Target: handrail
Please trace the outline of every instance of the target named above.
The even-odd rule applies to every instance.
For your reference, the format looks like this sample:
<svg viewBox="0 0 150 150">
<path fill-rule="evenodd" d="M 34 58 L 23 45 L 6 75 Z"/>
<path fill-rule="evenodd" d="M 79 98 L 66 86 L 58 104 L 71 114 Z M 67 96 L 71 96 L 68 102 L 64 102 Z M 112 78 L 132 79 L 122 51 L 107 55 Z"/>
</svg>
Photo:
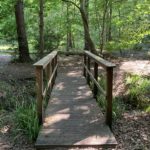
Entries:
<svg viewBox="0 0 150 150">
<path fill-rule="evenodd" d="M 91 79 L 94 83 L 93 93 L 95 98 L 97 98 L 98 90 L 105 96 L 106 96 L 107 103 L 106 118 L 106 125 L 107 123 L 110 127 L 111 129 L 112 121 L 112 97 L 113 79 L 113 69 L 116 65 L 115 64 L 108 61 L 100 57 L 95 55 L 88 51 L 85 51 L 84 56 L 84 61 L 83 66 L 84 68 L 83 73 L 87 80 L 87 83 L 90 84 Z M 103 67 L 105 69 L 107 77 L 107 86 L 106 91 L 102 88 L 98 82 L 98 67 L 99 65 Z M 90 62 L 91 64 L 91 58 L 94 62 L 94 76 L 91 72 L 91 67 Z"/>
<path fill-rule="evenodd" d="M 105 68 L 110 67 L 115 67 L 116 65 L 115 64 L 108 61 L 96 55 L 91 53 L 92 52 L 86 51 L 85 50 L 85 54 L 95 61 L 103 67 Z"/>
<path fill-rule="evenodd" d="M 58 66 L 57 59 L 58 52 L 56 51 L 54 51 L 52 52 L 34 64 L 35 68 L 36 81 L 37 97 L 37 113 L 39 121 L 39 125 L 41 125 L 43 122 L 43 101 L 46 96 L 48 90 L 50 89 L 50 92 L 54 84 L 57 74 L 57 70 Z M 44 85 L 44 79 L 43 81 L 44 75 L 44 71 L 46 75 L 46 80 L 47 82 L 45 88 Z"/>
<path fill-rule="evenodd" d="M 58 52 L 56 51 L 54 51 L 52 52 L 43 58 L 39 60 L 39 61 L 34 64 L 34 66 L 38 66 L 41 67 L 39 66 L 43 67 L 43 70 L 51 60 L 56 56 Z"/>
</svg>

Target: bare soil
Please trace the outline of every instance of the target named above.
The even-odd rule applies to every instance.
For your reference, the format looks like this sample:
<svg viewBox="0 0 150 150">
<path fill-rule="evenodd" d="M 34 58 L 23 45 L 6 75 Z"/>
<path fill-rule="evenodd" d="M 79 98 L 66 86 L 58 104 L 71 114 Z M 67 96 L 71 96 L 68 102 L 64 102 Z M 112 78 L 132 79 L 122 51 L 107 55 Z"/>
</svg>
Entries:
<svg viewBox="0 0 150 150">
<path fill-rule="evenodd" d="M 149 150 L 150 148 L 150 114 L 148 114 L 144 112 L 132 110 L 130 111 L 125 111 L 122 117 L 123 118 L 118 118 L 113 124 L 113 131 L 116 138 L 118 142 L 118 146 L 114 149 L 117 150 Z M 117 59 L 112 60 L 113 62 L 117 64 L 117 66 L 114 71 L 114 86 L 113 90 L 114 96 L 120 96 L 124 94 L 125 90 L 124 79 L 127 73 L 142 74 L 140 75 L 150 76 L 150 62 L 149 60 L 145 60 L 125 59 L 121 58 L 116 60 Z M 0 114 L 0 123 L 5 120 L 5 122 L 3 122 L 3 126 L 0 126 L 0 150 L 34 150 L 34 144 L 30 142 L 22 135 L 22 136 L 18 138 L 13 136 L 13 133 L 11 125 L 12 123 L 11 119 L 11 114 L 5 112 Z M 10 57 L 8 56 L 0 56 L 0 80 L 4 80 L 4 81 L 16 79 L 15 80 L 27 79 L 34 78 L 34 69 L 32 65 L 33 64 L 14 64 L 10 63 Z M 69 59 L 70 63 L 69 65 L 75 64 L 77 65 L 81 65 L 81 58 L 72 56 L 73 57 L 64 57 L 60 58 L 61 62 L 60 65 L 62 66 L 69 62 L 67 60 Z M 0 92 L 1 94 L 1 89 Z"/>
</svg>

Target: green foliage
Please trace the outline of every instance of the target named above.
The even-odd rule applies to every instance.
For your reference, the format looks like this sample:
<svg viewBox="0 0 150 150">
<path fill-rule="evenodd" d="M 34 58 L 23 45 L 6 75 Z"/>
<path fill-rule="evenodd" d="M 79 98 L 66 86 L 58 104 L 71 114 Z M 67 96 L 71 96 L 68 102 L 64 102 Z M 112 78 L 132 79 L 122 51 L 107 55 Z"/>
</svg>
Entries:
<svg viewBox="0 0 150 150">
<path fill-rule="evenodd" d="M 125 109 L 125 107 L 124 103 L 123 103 L 121 98 L 119 98 L 115 97 L 114 99 L 113 97 L 112 112 L 113 118 L 116 119 L 119 117 L 121 117 L 121 116 Z M 106 98 L 102 95 L 99 94 L 97 97 L 97 100 L 99 105 L 103 112 L 106 112 L 107 107 L 107 103 Z"/>
<path fill-rule="evenodd" d="M 122 50 L 132 48 L 136 43 L 140 43 L 144 36 L 150 34 L 149 23 L 149 12 L 150 12 L 148 0 L 141 0 L 119 1 L 112 1 L 107 1 L 112 3 L 112 19 L 106 18 L 105 37 L 104 39 L 105 43 L 105 49 L 112 50 Z M 58 46 L 61 50 L 66 48 L 66 44 L 67 26 L 68 26 L 67 19 L 67 4 L 59 0 L 57 1 L 45 1 L 44 8 L 44 25 L 45 43 L 45 47 L 46 51 L 50 51 Z M 24 7 L 26 28 L 29 46 L 30 52 L 38 52 L 39 30 L 39 2 L 34 0 L 24 0 Z M 17 39 L 15 18 L 14 7 L 16 0 L 7 0 L 3 1 L 0 1 L 0 41 L 2 40 L 8 42 L 8 43 L 12 41 L 16 43 Z M 104 10 L 106 1 L 102 0 L 89 1 L 89 23 L 90 33 L 93 40 L 97 48 L 99 48 L 101 37 L 103 18 Z M 69 24 L 71 24 L 71 30 L 73 38 L 73 42 L 76 48 L 79 49 L 83 48 L 84 42 L 84 36 L 83 25 L 81 19 L 80 13 L 74 5 L 70 4 L 69 7 Z M 108 41 L 107 37 L 108 27 L 109 23 L 111 23 L 111 33 L 112 39 Z M 72 1 L 79 5 L 79 1 Z M 109 17 L 109 9 L 107 13 Z M 17 44 L 14 45 L 17 46 Z"/>
<path fill-rule="evenodd" d="M 140 75 L 128 75 L 126 78 L 126 84 L 128 88 L 128 93 L 127 91 L 128 97 L 128 98 L 127 102 L 133 106 L 140 109 L 147 109 L 150 105 L 150 97 L 149 93 L 150 89 L 150 80 L 148 78 L 139 76 Z"/>
<path fill-rule="evenodd" d="M 122 114 L 125 109 L 125 107 L 121 98 L 117 97 L 114 97 L 113 100 L 113 105 L 112 109 L 113 113 L 113 118 L 115 119 L 119 117 L 121 117 Z M 97 97 L 97 99 L 98 103 L 101 108 L 103 112 L 106 112 L 107 107 L 107 103 L 105 95 L 104 97 L 100 92 Z M 106 90 L 106 80 L 104 76 L 105 75 L 101 75 L 98 79 L 100 86 L 103 87 L 104 90 Z"/>
<path fill-rule="evenodd" d="M 31 140 L 35 140 L 38 134 L 39 128 L 38 121 L 36 113 L 35 92 L 34 85 L 35 87 L 35 82 L 33 81 L 23 81 L 23 84 L 21 81 L 11 80 L 9 81 L 0 81 L 0 93 L 4 94 L 3 95 L 1 98 L 0 103 L 0 111 L 6 111 L 11 112 L 11 114 L 14 119 L 14 123 L 17 130 L 17 134 L 21 134 L 23 133 Z"/>
<path fill-rule="evenodd" d="M 100 76 L 99 74 L 98 81 L 101 87 L 105 90 L 106 90 L 106 78 L 105 74 L 101 74 Z"/>
<path fill-rule="evenodd" d="M 28 103 L 32 102 L 33 99 L 32 99 L 35 95 L 34 87 L 32 86 L 34 86 L 33 82 L 30 81 L 25 83 L 24 85 L 19 85 L 22 83 L 20 82 L 15 80 L 11 80 L 8 82 L 4 81 L 0 81 L 0 88 L 2 92 L 5 96 L 3 98 L 3 102 L 0 104 L 1 108 L 5 109 L 6 110 L 13 111 L 16 107 L 16 105 L 22 104 L 22 102 Z"/>
<path fill-rule="evenodd" d="M 37 137 L 39 131 L 39 127 L 38 120 L 36 113 L 36 107 L 35 103 L 32 102 L 31 104 L 27 105 L 23 103 L 20 105 L 16 107 L 15 114 L 15 120 L 17 129 L 20 133 L 20 130 L 29 137 L 30 140 L 35 140 Z"/>
</svg>

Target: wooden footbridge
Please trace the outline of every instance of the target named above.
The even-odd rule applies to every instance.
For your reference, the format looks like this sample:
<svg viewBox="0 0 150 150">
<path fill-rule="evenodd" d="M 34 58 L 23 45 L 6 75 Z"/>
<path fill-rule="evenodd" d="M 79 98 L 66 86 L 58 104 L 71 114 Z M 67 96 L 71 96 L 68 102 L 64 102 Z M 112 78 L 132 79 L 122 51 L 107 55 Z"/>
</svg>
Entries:
<svg viewBox="0 0 150 150">
<path fill-rule="evenodd" d="M 45 149 L 62 148 L 76 148 L 97 147 L 95 148 L 104 147 L 115 147 L 117 144 L 115 137 L 111 131 L 112 117 L 112 92 L 113 68 L 115 65 L 87 51 L 85 51 L 83 59 L 83 66 L 70 66 L 69 63 L 64 66 L 60 64 L 62 63 L 57 61 L 58 54 L 55 50 L 53 52 L 34 64 L 36 71 L 37 102 L 37 111 L 39 120 L 39 124 L 42 126 L 35 144 L 36 149 L 41 150 Z M 106 70 L 107 88 L 105 92 L 97 81 L 98 81 L 98 68 L 100 66 Z M 102 94 L 106 96 L 107 106 L 106 111 L 106 115 L 103 115 L 96 101 L 98 90 Z M 44 110 L 45 98 L 47 93 L 51 95 L 47 105 L 46 110 Z M 94 82 L 93 93 L 89 86 L 90 82 Z M 94 64 L 93 71 L 91 68 L 91 64 Z M 60 66 L 58 68 L 58 63 Z"/>
</svg>

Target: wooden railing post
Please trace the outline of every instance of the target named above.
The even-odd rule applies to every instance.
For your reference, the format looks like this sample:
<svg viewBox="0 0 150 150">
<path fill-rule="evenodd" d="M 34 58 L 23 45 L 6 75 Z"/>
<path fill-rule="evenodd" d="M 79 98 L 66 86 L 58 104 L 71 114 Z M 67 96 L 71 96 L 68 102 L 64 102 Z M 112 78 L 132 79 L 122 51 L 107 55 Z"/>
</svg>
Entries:
<svg viewBox="0 0 150 150">
<path fill-rule="evenodd" d="M 43 97 L 43 68 L 38 66 L 36 68 L 36 74 L 35 72 L 36 76 L 36 82 L 37 96 L 37 115 L 39 120 L 39 124 L 40 126 L 43 122 L 43 103 L 42 105 Z"/>
<path fill-rule="evenodd" d="M 46 68 L 47 72 L 46 70 L 46 76 L 48 81 L 50 78 L 50 63 L 49 63 Z"/>
<path fill-rule="evenodd" d="M 88 57 L 87 62 L 87 67 L 90 72 L 90 57 Z M 90 76 L 91 75 L 87 74 L 87 82 L 90 86 Z"/>
<path fill-rule="evenodd" d="M 107 103 L 106 118 L 106 124 L 109 125 L 110 129 L 111 128 L 112 122 L 112 96 L 113 82 L 113 67 L 107 67 L 106 71 L 107 69 L 107 86 L 106 97 Z"/>
<path fill-rule="evenodd" d="M 95 61 L 94 63 L 94 77 L 97 82 L 98 80 L 98 65 Z M 98 89 L 96 84 L 94 82 L 93 95 L 94 93 L 94 98 L 97 98 Z"/>
<path fill-rule="evenodd" d="M 85 78 L 86 76 L 86 70 L 84 66 L 83 68 L 83 74 Z M 84 58 L 83 62 L 86 67 L 86 54 L 84 54 Z"/>
<path fill-rule="evenodd" d="M 55 65 L 55 61 L 56 60 L 52 59 L 51 63 L 52 73 L 54 71 Z M 52 80 L 52 86 L 53 88 L 55 78 L 55 74 L 54 77 Z"/>
<path fill-rule="evenodd" d="M 39 122 L 39 124 L 40 126 L 43 122 L 43 101 L 46 96 L 48 90 L 51 94 L 51 91 L 54 84 L 55 78 L 56 80 L 57 70 L 57 51 L 54 51 L 52 52 L 48 55 L 43 58 L 34 64 L 35 68 L 36 80 L 37 98 L 37 114 Z M 46 80 L 47 82 L 45 86 L 43 84 L 43 71 L 47 72 L 46 73 Z M 50 91 L 49 90 L 50 88 Z"/>
<path fill-rule="evenodd" d="M 57 58 L 58 60 L 58 55 L 56 55 L 55 60 L 55 66 L 56 66 L 58 62 Z M 56 71 L 56 78 L 57 76 L 57 69 Z"/>
</svg>

